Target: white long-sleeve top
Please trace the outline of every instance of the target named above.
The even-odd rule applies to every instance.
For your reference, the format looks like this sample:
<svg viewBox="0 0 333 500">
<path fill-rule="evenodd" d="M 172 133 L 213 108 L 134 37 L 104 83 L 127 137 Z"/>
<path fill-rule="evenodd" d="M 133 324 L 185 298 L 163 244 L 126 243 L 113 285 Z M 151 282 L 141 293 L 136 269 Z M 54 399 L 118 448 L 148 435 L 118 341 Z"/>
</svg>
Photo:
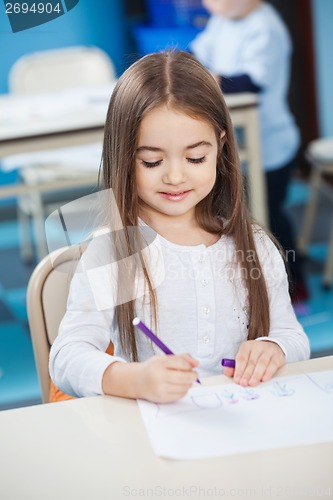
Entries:
<svg viewBox="0 0 333 500">
<path fill-rule="evenodd" d="M 234 238 L 223 236 L 213 245 L 182 246 L 170 242 L 156 234 L 155 240 L 143 250 L 148 262 L 158 300 L 158 325 L 156 333 L 174 353 L 188 352 L 199 361 L 198 374 L 200 378 L 223 373 L 221 358 L 235 358 L 241 343 L 247 340 L 248 330 L 248 294 L 243 282 L 242 271 L 236 264 Z M 60 326 L 59 333 L 51 349 L 49 366 L 51 377 L 56 386 L 64 392 L 76 396 L 90 396 L 102 394 L 102 379 L 105 369 L 114 361 L 128 362 L 120 344 L 118 327 L 115 320 L 114 309 L 117 300 L 124 302 L 136 296 L 135 314 L 154 330 L 150 317 L 149 297 L 144 293 L 143 280 L 135 276 L 135 292 L 124 284 L 124 293 L 116 299 L 116 266 L 108 257 L 108 234 L 93 240 L 84 254 L 71 282 L 66 313 Z M 270 330 L 269 337 L 261 338 L 277 342 L 285 352 L 287 363 L 308 359 L 310 352 L 308 339 L 297 319 L 290 301 L 287 277 L 283 261 L 276 247 L 262 230 L 255 229 L 255 241 L 267 285 L 269 297 Z M 143 361 L 161 351 L 143 334 L 137 330 L 136 335 L 139 361 Z M 114 356 L 105 353 L 111 340 L 114 345 Z"/>
</svg>

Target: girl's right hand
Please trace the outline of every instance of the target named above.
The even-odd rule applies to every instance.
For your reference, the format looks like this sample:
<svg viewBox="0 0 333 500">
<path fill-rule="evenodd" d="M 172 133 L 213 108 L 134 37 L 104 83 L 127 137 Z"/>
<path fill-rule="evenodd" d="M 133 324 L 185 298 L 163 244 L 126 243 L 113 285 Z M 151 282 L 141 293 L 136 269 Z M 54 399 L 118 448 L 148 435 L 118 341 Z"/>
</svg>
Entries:
<svg viewBox="0 0 333 500">
<path fill-rule="evenodd" d="M 193 359 L 188 353 L 176 355 L 158 355 L 138 364 L 137 369 L 137 390 L 139 395 L 138 399 L 145 399 L 157 403 L 169 403 L 177 400 L 183 397 L 198 377 L 197 373 L 193 369 L 198 366 L 198 361 Z"/>
</svg>

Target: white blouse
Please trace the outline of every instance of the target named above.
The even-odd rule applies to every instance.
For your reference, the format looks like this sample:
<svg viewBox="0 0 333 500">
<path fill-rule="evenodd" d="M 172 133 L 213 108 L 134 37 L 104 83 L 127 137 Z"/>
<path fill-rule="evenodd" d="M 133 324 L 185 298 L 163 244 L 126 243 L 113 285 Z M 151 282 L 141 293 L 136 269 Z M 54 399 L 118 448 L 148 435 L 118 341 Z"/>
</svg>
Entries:
<svg viewBox="0 0 333 500">
<path fill-rule="evenodd" d="M 172 243 L 157 234 L 143 251 L 157 295 L 158 321 L 157 330 L 151 320 L 149 301 L 139 271 L 135 277 L 133 290 L 126 282 L 121 286 L 121 294 L 117 296 L 117 264 L 110 261 L 110 235 L 105 233 L 93 239 L 84 254 L 71 282 L 66 313 L 60 326 L 59 333 L 51 349 L 49 366 L 51 377 L 56 386 L 64 392 L 76 396 L 90 396 L 102 394 L 102 378 L 105 370 L 114 361 L 129 362 L 120 345 L 119 333 L 114 314 L 114 305 L 136 298 L 135 315 L 148 325 L 174 353 L 188 353 L 199 361 L 198 374 L 200 378 L 223 373 L 221 358 L 235 358 L 241 344 L 248 339 L 248 299 L 242 276 L 242 271 L 236 263 L 236 253 L 233 237 L 222 236 L 214 245 L 183 246 Z M 287 277 L 283 261 L 274 244 L 261 229 L 254 229 L 256 245 L 268 289 L 269 298 L 270 328 L 269 337 L 260 338 L 278 343 L 286 355 L 287 363 L 308 359 L 310 352 L 308 339 L 297 319 L 290 301 Z M 141 331 L 136 331 L 139 362 L 161 352 Z M 110 341 L 114 343 L 114 357 L 105 353 Z M 253 258 L 249 253 L 245 258 Z M 135 255 L 128 259 L 136 259 Z"/>
</svg>

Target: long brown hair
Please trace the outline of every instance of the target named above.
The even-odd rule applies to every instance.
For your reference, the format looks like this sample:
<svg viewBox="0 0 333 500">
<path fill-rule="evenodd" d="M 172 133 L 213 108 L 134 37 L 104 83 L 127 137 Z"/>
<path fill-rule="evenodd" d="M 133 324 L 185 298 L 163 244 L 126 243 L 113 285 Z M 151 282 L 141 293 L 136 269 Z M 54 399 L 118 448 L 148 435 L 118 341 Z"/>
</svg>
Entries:
<svg viewBox="0 0 333 500">
<path fill-rule="evenodd" d="M 106 120 L 103 153 L 103 187 L 112 189 L 122 219 L 128 255 L 133 251 L 126 229 L 131 226 L 138 227 L 139 207 L 136 185 L 135 159 L 139 126 L 144 116 L 150 111 L 163 105 L 167 105 L 192 117 L 202 119 L 213 125 L 219 145 L 216 182 L 211 193 L 196 206 L 196 216 L 199 226 L 210 233 L 229 235 L 234 239 L 238 264 L 243 266 L 245 284 L 248 290 L 250 310 L 248 340 L 268 334 L 270 325 L 268 296 L 265 282 L 255 246 L 251 220 L 245 202 L 243 179 L 230 116 L 221 91 L 213 76 L 190 54 L 182 51 L 165 51 L 147 55 L 128 68 L 120 78 L 112 94 Z M 134 300 L 126 303 L 116 306 L 116 317 L 119 329 L 122 348 L 135 362 L 138 358 L 133 322 L 134 314 Z M 145 279 L 148 286 L 155 323 L 157 315 L 157 301 L 148 271 L 145 271 Z M 220 139 L 222 131 L 225 131 L 224 144 Z M 255 279 L 251 278 L 253 269 L 256 270 Z M 250 251 L 253 257 L 247 260 Z"/>
</svg>

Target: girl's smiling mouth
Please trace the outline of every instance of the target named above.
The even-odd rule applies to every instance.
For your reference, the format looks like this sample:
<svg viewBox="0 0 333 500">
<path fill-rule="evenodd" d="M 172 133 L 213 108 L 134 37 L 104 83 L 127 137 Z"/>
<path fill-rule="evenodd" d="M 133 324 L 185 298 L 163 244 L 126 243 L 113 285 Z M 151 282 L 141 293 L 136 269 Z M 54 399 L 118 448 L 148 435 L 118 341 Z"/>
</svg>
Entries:
<svg viewBox="0 0 333 500">
<path fill-rule="evenodd" d="M 188 191 L 169 192 L 159 192 L 159 193 L 162 197 L 171 201 L 180 201 L 184 199 L 192 190 L 186 190 Z"/>
</svg>

